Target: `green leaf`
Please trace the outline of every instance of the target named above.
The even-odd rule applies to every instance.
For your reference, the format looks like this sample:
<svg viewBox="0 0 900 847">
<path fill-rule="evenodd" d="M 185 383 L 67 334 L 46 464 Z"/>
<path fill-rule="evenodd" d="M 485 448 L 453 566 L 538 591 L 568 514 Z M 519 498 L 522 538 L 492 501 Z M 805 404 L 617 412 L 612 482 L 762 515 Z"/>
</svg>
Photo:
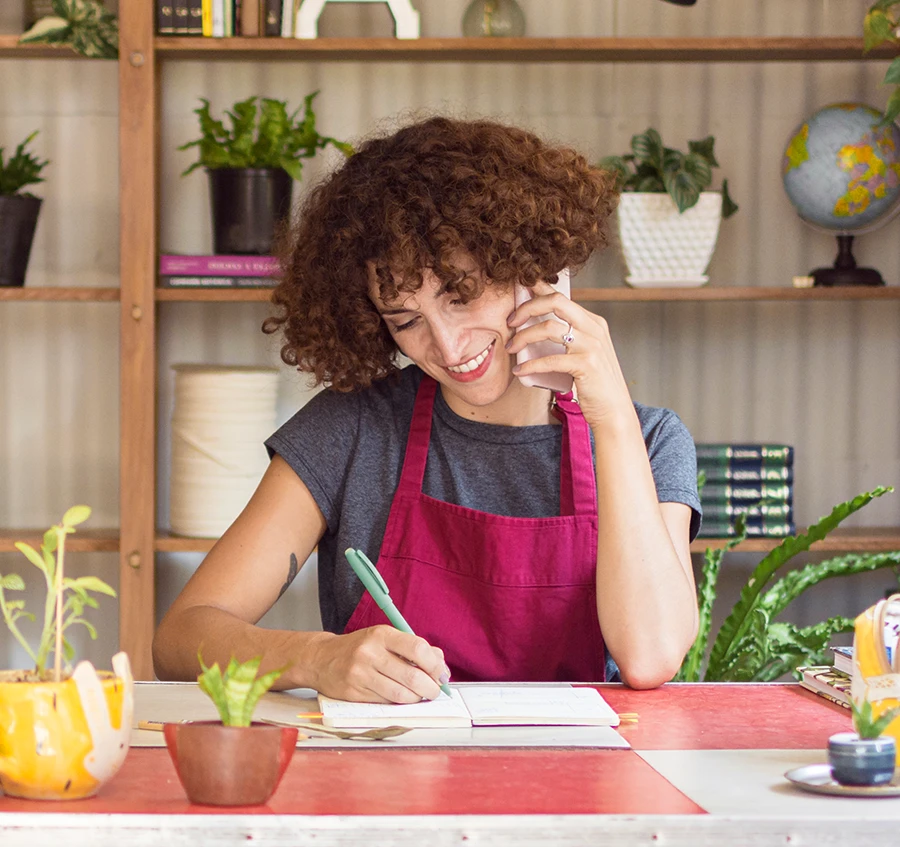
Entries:
<svg viewBox="0 0 900 847">
<path fill-rule="evenodd" d="M 229 725 L 238 726 L 249 726 L 250 718 L 246 708 L 249 694 L 252 688 L 261 660 L 261 655 L 240 664 L 232 658 L 225 676 L 225 690 L 229 711 Z"/>
<path fill-rule="evenodd" d="M 663 177 L 663 181 L 667 192 L 674 202 L 680 214 L 698 202 L 701 191 L 700 187 L 694 178 L 683 170 L 665 170 Z"/>
<path fill-rule="evenodd" d="M 723 180 L 722 191 L 722 218 L 727 219 L 739 210 L 739 206 L 733 201 L 729 194 L 727 180 Z"/>
<path fill-rule="evenodd" d="M 739 599 L 722 625 L 711 648 L 707 672 L 708 678 L 716 679 L 733 658 L 734 651 L 751 625 L 751 616 L 757 606 L 760 595 L 776 571 L 797 554 L 806 551 L 816 541 L 821 540 L 847 517 L 878 497 L 894 489 L 883 487 L 878 487 L 872 491 L 861 494 L 850 500 L 835 506 L 831 513 L 807 529 L 807 533 L 788 538 L 767 554 L 757 566 L 742 591 Z"/>
<path fill-rule="evenodd" d="M 201 690 L 211 698 L 217 710 L 224 725 L 230 725 L 228 705 L 224 682 L 220 668 L 217 662 L 208 668 L 204 665 L 202 658 L 198 652 L 198 658 L 202 672 L 198 677 L 198 684 Z"/>
<path fill-rule="evenodd" d="M 63 34 L 67 34 L 71 31 L 69 23 L 65 18 L 54 16 L 46 16 L 37 21 L 33 26 L 20 36 L 17 42 L 21 44 L 47 42 L 49 38 Z"/>
<path fill-rule="evenodd" d="M 657 169 L 662 168 L 663 148 L 661 137 L 655 129 L 649 128 L 645 133 L 634 135 L 631 141 L 632 149 L 638 163 L 646 163 Z"/>
<path fill-rule="evenodd" d="M 900 88 L 895 88 L 888 100 L 883 117 L 879 123 L 879 126 L 890 126 L 900 115 Z"/>
<path fill-rule="evenodd" d="M 0 576 L 0 588 L 8 590 L 14 590 L 18 591 L 26 589 L 25 588 L 24 580 L 17 574 L 9 574 L 5 576 Z"/>
<path fill-rule="evenodd" d="M 883 9 L 879 8 L 877 4 L 866 15 L 863 22 L 864 40 L 864 52 L 867 52 L 892 38 L 894 29 L 896 25 Z"/>
<path fill-rule="evenodd" d="M 15 542 L 15 546 L 19 551 L 23 553 L 30 562 L 42 571 L 46 573 L 46 567 L 43 559 L 39 553 L 32 547 L 28 544 L 24 542 Z"/>
<path fill-rule="evenodd" d="M 699 140 L 689 141 L 688 144 L 689 153 L 697 155 L 705 159 L 712 168 L 720 166 L 714 154 L 714 146 L 715 140 L 713 136 L 709 134 L 705 139 Z"/>
<path fill-rule="evenodd" d="M 900 83 L 900 57 L 896 57 L 890 64 L 885 74 L 883 81 L 886 84 L 896 84 Z"/>
<path fill-rule="evenodd" d="M 90 507 L 83 505 L 77 505 L 68 509 L 64 515 L 62 521 L 62 525 L 67 528 L 71 528 L 80 524 L 87 520 L 91 513 Z"/>
<path fill-rule="evenodd" d="M 65 579 L 64 584 L 69 587 L 80 589 L 84 591 L 92 591 L 113 597 L 117 596 L 116 591 L 105 582 L 96 577 L 90 576 L 84 576 L 73 579 Z"/>
<path fill-rule="evenodd" d="M 712 182 L 712 167 L 709 161 L 702 156 L 692 153 L 682 159 L 681 168 L 688 174 L 693 177 L 701 190 L 705 190 Z"/>
</svg>

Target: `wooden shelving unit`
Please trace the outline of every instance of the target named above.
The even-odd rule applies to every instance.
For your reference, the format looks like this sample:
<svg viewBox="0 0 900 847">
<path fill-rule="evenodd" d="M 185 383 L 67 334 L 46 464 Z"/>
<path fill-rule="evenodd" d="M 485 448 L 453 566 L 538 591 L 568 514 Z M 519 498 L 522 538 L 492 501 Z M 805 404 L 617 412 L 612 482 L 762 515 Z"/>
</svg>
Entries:
<svg viewBox="0 0 900 847">
<path fill-rule="evenodd" d="M 861 38 L 530 38 L 508 39 L 425 38 L 413 41 L 373 38 L 279 39 L 155 37 L 153 0 L 131 0 L 119 4 L 120 50 L 119 63 L 120 265 L 121 288 L 0 288 L 0 301 L 118 302 L 120 314 L 120 528 L 78 532 L 69 542 L 70 551 L 119 552 L 119 587 L 120 645 L 131 657 L 136 679 L 152 678 L 150 648 L 154 625 L 154 557 L 156 553 L 204 553 L 213 546 L 213 539 L 185 538 L 156 530 L 155 427 L 156 358 L 156 303 L 161 302 L 267 302 L 272 288 L 220 289 L 179 289 L 156 287 L 160 172 L 159 160 L 160 64 L 173 61 L 402 62 L 408 63 L 473 62 L 497 63 L 828 62 L 884 61 L 896 55 L 889 45 L 864 55 Z M 723 286 L 685 289 L 575 288 L 573 297 L 584 303 L 621 302 L 804 302 L 900 300 L 900 285 L 874 289 L 797 289 L 786 286 L 736 287 Z M 900 549 L 900 526 L 837 532 L 814 548 L 825 553 Z M 0 59 L 79 58 L 66 48 L 18 45 L 16 35 L 0 35 Z M 39 530 L 0 530 L 0 551 L 12 551 L 17 540 L 40 544 Z M 747 540 L 738 550 L 762 553 L 779 543 L 773 539 Z M 691 547 L 695 553 L 726 542 L 699 538 Z"/>
</svg>

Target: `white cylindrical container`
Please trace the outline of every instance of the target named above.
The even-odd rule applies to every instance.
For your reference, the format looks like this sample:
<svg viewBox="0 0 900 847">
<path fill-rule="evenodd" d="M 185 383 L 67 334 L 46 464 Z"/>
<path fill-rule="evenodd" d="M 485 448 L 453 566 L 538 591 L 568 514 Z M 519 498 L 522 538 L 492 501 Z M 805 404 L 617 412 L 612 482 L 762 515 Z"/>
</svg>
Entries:
<svg viewBox="0 0 900 847">
<path fill-rule="evenodd" d="M 176 535 L 219 538 L 247 504 L 268 465 L 268 458 L 263 442 L 275 429 L 278 372 L 276 368 L 175 365 L 175 398 L 172 422 L 172 462 L 170 486 L 170 529 Z"/>
<path fill-rule="evenodd" d="M 718 192 L 702 192 L 696 205 L 680 213 L 668 194 L 623 192 L 617 210 L 619 244 L 628 273 L 625 282 L 634 287 L 682 287 L 701 286 L 708 282 L 706 271 L 714 251 L 721 219 L 722 195 Z"/>
</svg>

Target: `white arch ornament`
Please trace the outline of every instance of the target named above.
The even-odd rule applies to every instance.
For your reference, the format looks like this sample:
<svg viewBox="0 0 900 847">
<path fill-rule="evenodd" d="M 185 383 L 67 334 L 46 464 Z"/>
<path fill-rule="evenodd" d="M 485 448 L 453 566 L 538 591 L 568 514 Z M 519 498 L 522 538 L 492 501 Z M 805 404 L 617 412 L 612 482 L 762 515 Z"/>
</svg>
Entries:
<svg viewBox="0 0 900 847">
<path fill-rule="evenodd" d="M 420 27 L 419 12 L 414 9 L 410 0 L 302 0 L 296 14 L 294 37 L 312 39 L 318 37 L 317 27 L 319 18 L 327 2 L 377 2 L 381 3 L 386 2 L 394 19 L 395 27 L 395 37 L 399 39 L 415 39 L 420 37 Z"/>
</svg>

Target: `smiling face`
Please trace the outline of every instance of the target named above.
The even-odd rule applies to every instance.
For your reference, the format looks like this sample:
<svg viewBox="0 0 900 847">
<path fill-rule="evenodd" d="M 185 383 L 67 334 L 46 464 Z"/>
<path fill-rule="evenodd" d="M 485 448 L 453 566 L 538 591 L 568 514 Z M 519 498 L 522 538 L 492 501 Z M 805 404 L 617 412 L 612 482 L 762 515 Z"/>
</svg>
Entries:
<svg viewBox="0 0 900 847">
<path fill-rule="evenodd" d="M 431 271 L 425 270 L 421 289 L 411 294 L 402 293 L 396 301 L 382 302 L 374 280 L 370 285 L 370 296 L 401 352 L 439 383 L 446 402 L 456 413 L 468 418 L 494 422 L 512 423 L 503 409 L 513 408 L 534 389 L 526 389 L 511 372 L 516 360 L 504 348 L 513 333 L 506 320 L 514 308 L 513 290 L 486 285 L 482 295 L 463 304 L 453 292 L 446 291 L 438 278 Z"/>
</svg>

